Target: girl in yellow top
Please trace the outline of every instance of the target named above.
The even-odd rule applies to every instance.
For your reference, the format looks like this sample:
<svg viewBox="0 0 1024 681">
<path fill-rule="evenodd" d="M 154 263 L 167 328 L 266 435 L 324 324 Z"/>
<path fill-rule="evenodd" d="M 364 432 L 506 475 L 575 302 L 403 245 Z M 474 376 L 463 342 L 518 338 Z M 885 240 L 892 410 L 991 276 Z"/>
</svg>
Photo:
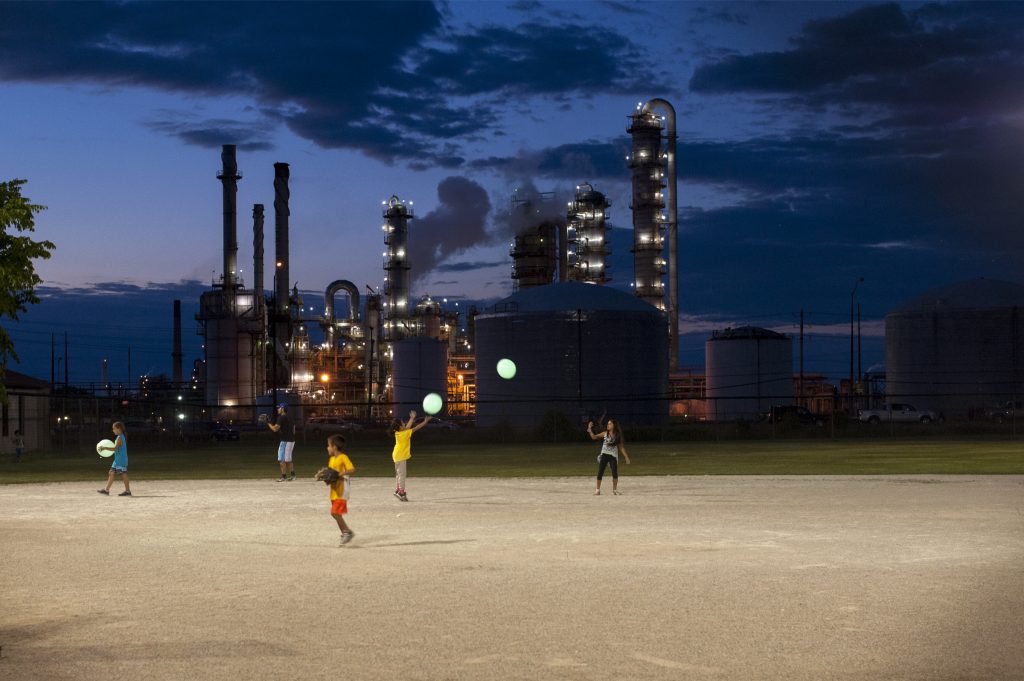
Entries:
<svg viewBox="0 0 1024 681">
<path fill-rule="evenodd" d="M 346 523 L 343 516 L 347 513 L 347 503 L 350 487 L 349 476 L 354 473 L 355 468 L 348 456 L 342 451 L 345 447 L 345 438 L 339 434 L 333 434 L 328 438 L 327 451 L 329 458 L 328 467 L 338 471 L 339 477 L 337 481 L 330 486 L 331 514 L 336 521 L 341 532 L 340 545 L 344 545 L 350 542 L 355 535 Z"/>
<path fill-rule="evenodd" d="M 433 418 L 428 415 L 418 424 L 413 426 L 418 413 L 413 409 L 409 414 L 409 418 L 407 422 L 396 420 L 393 426 L 395 441 L 392 457 L 395 464 L 396 478 L 396 488 L 394 495 L 401 501 L 408 501 L 405 488 L 407 473 L 407 462 L 411 457 L 411 438 L 412 434 L 426 425 Z"/>
</svg>

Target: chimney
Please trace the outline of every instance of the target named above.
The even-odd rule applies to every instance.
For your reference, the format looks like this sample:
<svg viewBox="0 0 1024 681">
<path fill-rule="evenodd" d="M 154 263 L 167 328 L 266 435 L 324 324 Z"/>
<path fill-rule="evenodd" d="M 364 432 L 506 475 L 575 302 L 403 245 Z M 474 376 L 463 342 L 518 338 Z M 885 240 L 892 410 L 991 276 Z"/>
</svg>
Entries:
<svg viewBox="0 0 1024 681">
<path fill-rule="evenodd" d="M 225 291 L 234 288 L 236 281 L 238 247 L 237 242 L 237 220 L 236 205 L 237 181 L 242 178 L 238 173 L 236 161 L 236 145 L 222 145 L 222 171 L 217 174 L 223 185 L 223 281 Z"/>
<path fill-rule="evenodd" d="M 176 388 L 179 388 L 182 381 L 182 341 L 181 318 L 181 300 L 177 299 L 173 301 L 173 340 L 172 363 L 172 379 Z"/>
<path fill-rule="evenodd" d="M 275 298 L 276 304 L 275 315 L 287 314 L 289 307 L 289 286 L 290 278 L 289 271 L 288 222 L 290 213 L 288 204 L 290 195 L 288 186 L 289 172 L 289 165 L 285 163 L 274 163 L 275 173 L 274 185 L 275 195 L 274 203 L 275 213 Z"/>
<path fill-rule="evenodd" d="M 261 309 L 264 293 L 264 208 L 263 204 L 253 204 L 253 236 L 254 256 L 253 283 L 255 304 Z"/>
</svg>

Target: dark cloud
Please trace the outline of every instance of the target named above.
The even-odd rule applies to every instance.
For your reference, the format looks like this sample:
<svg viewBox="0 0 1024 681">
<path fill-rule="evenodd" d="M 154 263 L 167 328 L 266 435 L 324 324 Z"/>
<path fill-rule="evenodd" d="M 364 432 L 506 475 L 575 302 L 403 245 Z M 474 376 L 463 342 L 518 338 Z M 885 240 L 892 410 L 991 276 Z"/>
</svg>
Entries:
<svg viewBox="0 0 1024 681">
<path fill-rule="evenodd" d="M 808 92 L 853 78 L 901 72 L 922 67 L 944 58 L 975 56 L 988 50 L 981 36 L 956 33 L 944 30 L 917 30 L 909 18 L 897 4 L 870 5 L 840 17 L 807 22 L 800 36 L 792 40 L 794 47 L 788 51 L 729 56 L 715 64 L 705 64 L 696 70 L 690 82 L 691 91 L 708 93 L 745 91 L 762 92 Z"/>
<path fill-rule="evenodd" d="M 656 83 L 640 47 L 610 28 L 580 23 L 580 18 L 562 18 L 557 25 L 533 22 L 510 28 L 488 25 L 455 33 L 445 28 L 439 8 L 428 2 L 264 3 L 124 3 L 120 2 L 50 3 L 5 2 L 0 27 L 0 79 L 35 83 L 91 83 L 117 87 L 143 87 L 207 96 L 245 96 L 257 101 L 264 116 L 325 148 L 352 148 L 386 162 L 412 158 L 417 167 L 457 168 L 465 161 L 458 146 L 494 129 L 500 121 L 497 103 L 512 95 L 555 95 L 620 91 Z M 253 125 L 176 124 L 158 120 L 153 127 L 192 144 L 207 146 L 220 134 L 254 148 L 266 148 L 270 141 Z"/>
<path fill-rule="evenodd" d="M 928 4 L 917 10 L 907 10 L 895 4 L 870 5 L 838 17 L 808 22 L 787 51 L 729 55 L 698 67 L 690 80 L 691 91 L 704 94 L 744 93 L 785 95 L 787 107 L 804 106 L 818 111 L 829 109 L 880 121 L 883 126 L 961 123 L 965 117 L 987 117 L 994 112 L 1024 106 L 1024 94 L 1015 86 L 1024 76 L 1024 5 L 1017 3 L 955 3 L 948 5 Z"/>
<path fill-rule="evenodd" d="M 147 126 L 158 132 L 177 137 L 187 144 L 212 149 L 218 149 L 225 144 L 235 144 L 240 150 L 247 151 L 269 150 L 273 148 L 271 141 L 272 132 L 269 126 L 260 122 L 251 123 L 240 121 L 217 119 L 193 122 L 181 120 L 180 116 L 171 119 L 150 121 Z"/>
<path fill-rule="evenodd" d="M 423 51 L 415 68 L 416 75 L 439 84 L 448 95 L 467 96 L 495 92 L 561 94 L 568 92 L 630 92 L 658 86 L 659 79 L 655 78 L 643 54 L 631 41 L 609 29 L 597 26 L 581 27 L 525 23 L 512 28 L 493 26 L 483 27 L 473 32 L 447 36 L 445 47 Z"/>
<path fill-rule="evenodd" d="M 695 8 L 691 20 L 691 24 L 732 24 L 745 26 L 748 25 L 750 20 L 748 15 L 734 11 L 725 6 L 714 5 L 710 6 L 699 6 Z"/>
<path fill-rule="evenodd" d="M 439 262 L 452 255 L 491 241 L 486 226 L 491 206 L 486 190 L 478 184 L 464 177 L 454 176 L 441 180 L 437 189 L 440 206 L 424 216 L 414 219 L 409 230 L 409 260 L 414 280 L 421 280 L 435 270 Z"/>
<path fill-rule="evenodd" d="M 648 15 L 649 13 L 642 4 L 636 3 L 619 2 L 611 0 L 600 0 L 599 4 L 612 10 L 623 14 L 634 15 Z"/>
<path fill-rule="evenodd" d="M 490 169 L 511 177 L 534 177 L 539 176 L 579 182 L 592 180 L 629 178 L 625 158 L 629 151 L 629 140 L 624 134 L 622 139 L 603 142 L 594 140 L 566 144 L 535 151 L 527 151 L 513 157 L 490 157 L 471 161 L 468 166 L 475 169 Z"/>
<path fill-rule="evenodd" d="M 681 181 L 711 186 L 733 198 L 731 207 L 689 213 L 687 239 L 700 239 L 705 228 L 736 243 L 754 244 L 764 258 L 753 264 L 748 251 L 722 253 L 737 269 L 720 279 L 721 291 L 746 267 L 772 268 L 771 262 L 789 262 L 809 244 L 816 248 L 800 266 L 825 281 L 854 275 L 845 263 L 856 261 L 909 289 L 912 277 L 948 282 L 950 276 L 1006 276 L 1024 263 L 1024 238 L 1019 229 L 1019 188 L 1024 185 L 1024 143 L 1017 117 L 1024 104 L 1024 93 L 1015 85 L 1024 79 L 1024 4 L 953 3 L 908 10 L 896 5 L 869 5 L 838 17 L 806 23 L 788 51 L 727 56 L 696 70 L 690 88 L 702 94 L 741 93 L 757 95 L 765 111 L 807 112 L 818 117 L 818 128 L 735 140 L 680 140 L 679 163 Z M 785 269 L 774 276 L 785 280 Z"/>
<path fill-rule="evenodd" d="M 50 284 L 44 284 L 36 288 L 39 297 L 57 299 L 75 297 L 124 295 L 122 296 L 145 295 L 197 297 L 204 291 L 208 290 L 209 286 L 197 280 L 184 280 L 177 282 L 149 282 L 141 284 L 119 281 L 101 282 L 91 283 L 84 286 L 62 286 Z"/>
</svg>

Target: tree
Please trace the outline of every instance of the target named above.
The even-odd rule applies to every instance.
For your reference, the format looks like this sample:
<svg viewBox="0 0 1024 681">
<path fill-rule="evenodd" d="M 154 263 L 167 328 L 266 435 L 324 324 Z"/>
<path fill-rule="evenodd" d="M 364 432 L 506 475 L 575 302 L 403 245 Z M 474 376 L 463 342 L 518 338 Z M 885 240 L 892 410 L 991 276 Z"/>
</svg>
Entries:
<svg viewBox="0 0 1024 681">
<path fill-rule="evenodd" d="M 8 182 L 0 182 L 0 322 L 6 318 L 18 321 L 18 313 L 27 311 L 27 305 L 39 303 L 34 288 L 43 281 L 35 272 L 33 260 L 49 258 L 56 245 L 49 241 L 35 241 L 28 236 L 18 234 L 34 231 L 34 215 L 46 208 L 44 206 L 32 204 L 28 198 L 22 196 L 21 189 L 26 180 L 15 179 Z M 13 342 L 4 326 L 0 324 L 0 403 L 7 404 L 7 397 L 3 382 L 9 358 L 18 359 Z"/>
</svg>

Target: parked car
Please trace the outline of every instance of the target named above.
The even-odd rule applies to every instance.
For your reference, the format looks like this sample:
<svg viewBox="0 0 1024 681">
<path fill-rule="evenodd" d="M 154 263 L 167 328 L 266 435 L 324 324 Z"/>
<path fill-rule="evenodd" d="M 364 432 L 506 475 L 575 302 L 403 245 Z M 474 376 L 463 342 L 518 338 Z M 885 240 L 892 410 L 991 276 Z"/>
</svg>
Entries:
<svg viewBox="0 0 1024 681">
<path fill-rule="evenodd" d="M 306 423 L 306 430 L 314 434 L 349 433 L 362 430 L 363 426 L 359 423 L 335 416 L 315 416 L 309 418 Z"/>
<path fill-rule="evenodd" d="M 218 441 L 236 441 L 240 439 L 240 432 L 238 428 L 218 421 L 194 421 L 183 424 L 181 431 L 182 436 L 188 439 L 214 439 Z"/>
<path fill-rule="evenodd" d="M 801 424 L 820 426 L 824 426 L 827 419 L 824 415 L 813 413 L 803 406 L 793 405 L 779 405 L 773 407 L 763 415 L 763 419 L 770 423 L 793 422 Z"/>
<path fill-rule="evenodd" d="M 912 405 L 904 403 L 883 404 L 880 408 L 875 409 L 859 410 L 858 419 L 863 422 L 877 424 L 882 422 L 893 423 L 929 423 L 937 420 L 937 415 L 934 411 L 917 409 Z"/>
<path fill-rule="evenodd" d="M 219 422 L 214 422 L 211 431 L 213 438 L 219 441 L 238 441 L 240 438 L 240 430 L 233 426 Z"/>
<path fill-rule="evenodd" d="M 1019 418 L 1024 414 L 1024 402 L 1011 400 L 985 412 L 987 418 L 997 423 L 1001 423 Z"/>
</svg>

